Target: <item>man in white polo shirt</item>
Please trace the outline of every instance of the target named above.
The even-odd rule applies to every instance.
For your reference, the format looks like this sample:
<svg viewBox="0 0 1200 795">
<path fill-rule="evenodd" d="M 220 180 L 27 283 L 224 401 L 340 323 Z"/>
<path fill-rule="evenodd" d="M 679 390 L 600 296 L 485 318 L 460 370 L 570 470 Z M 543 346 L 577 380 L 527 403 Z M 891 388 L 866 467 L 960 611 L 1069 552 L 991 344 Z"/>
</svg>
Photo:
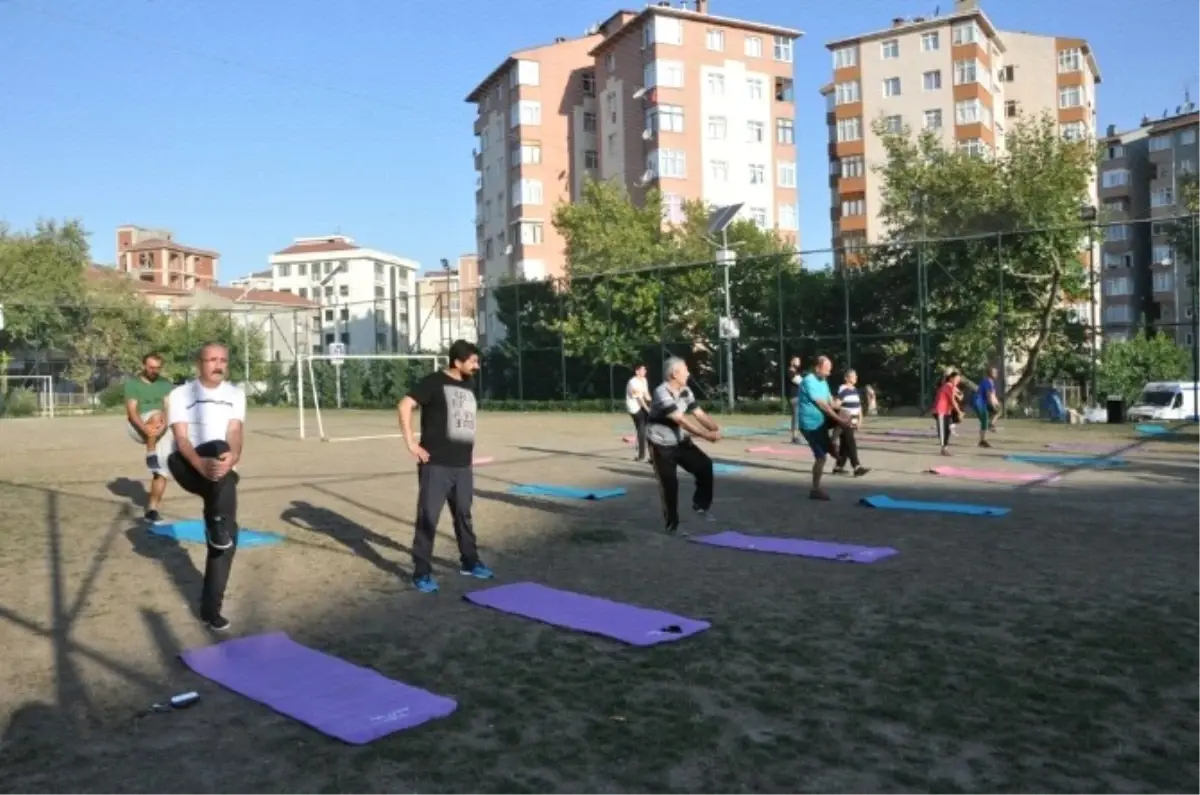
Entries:
<svg viewBox="0 0 1200 795">
<path fill-rule="evenodd" d="M 231 625 L 221 612 L 238 536 L 236 490 L 239 477 L 234 469 L 241 457 L 246 404 L 244 392 L 224 379 L 228 369 L 228 350 L 220 344 L 210 343 L 201 347 L 197 362 L 197 378 L 173 389 L 168 399 L 168 420 L 174 440 L 174 451 L 168 457 L 168 467 L 173 477 L 184 490 L 202 498 L 207 545 L 207 554 L 200 608 L 201 619 L 213 630 L 226 630 Z"/>
</svg>

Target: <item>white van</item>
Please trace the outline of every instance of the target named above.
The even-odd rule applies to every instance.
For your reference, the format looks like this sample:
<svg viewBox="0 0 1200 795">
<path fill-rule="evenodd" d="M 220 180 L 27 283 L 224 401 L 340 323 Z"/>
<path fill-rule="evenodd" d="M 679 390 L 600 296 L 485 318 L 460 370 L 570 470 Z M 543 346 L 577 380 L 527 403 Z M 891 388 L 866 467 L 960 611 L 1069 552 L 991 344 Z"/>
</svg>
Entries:
<svg viewBox="0 0 1200 795">
<path fill-rule="evenodd" d="M 1164 421 L 1193 419 L 1197 413 L 1197 383 L 1176 381 L 1174 382 L 1151 382 L 1146 384 L 1136 402 L 1126 413 L 1131 421 L 1144 421 L 1149 420 Z"/>
</svg>

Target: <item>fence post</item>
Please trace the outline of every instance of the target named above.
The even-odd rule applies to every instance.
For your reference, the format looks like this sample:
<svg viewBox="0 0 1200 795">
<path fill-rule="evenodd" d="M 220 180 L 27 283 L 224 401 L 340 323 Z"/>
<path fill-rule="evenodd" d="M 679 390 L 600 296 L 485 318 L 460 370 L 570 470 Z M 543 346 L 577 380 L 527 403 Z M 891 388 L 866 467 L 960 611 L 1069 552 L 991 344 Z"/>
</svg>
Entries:
<svg viewBox="0 0 1200 795">
<path fill-rule="evenodd" d="M 780 396 L 785 405 L 789 386 L 786 373 L 787 367 L 787 360 L 784 335 L 784 305 L 782 276 L 783 268 L 783 257 L 777 259 L 776 264 L 777 319 L 777 328 L 779 359 Z"/>
<path fill-rule="evenodd" d="M 660 370 L 665 364 L 667 358 L 665 346 L 665 285 L 663 279 L 663 274 L 661 265 L 659 265 L 656 270 L 658 277 L 659 294 L 658 295 L 658 307 L 660 354 L 659 366 Z"/>
<path fill-rule="evenodd" d="M 841 268 L 844 310 L 844 324 L 846 355 L 846 362 L 844 370 L 852 367 L 852 347 L 851 314 L 849 283 L 849 271 L 845 257 L 844 250 L 841 257 Z"/>
<path fill-rule="evenodd" d="M 517 366 L 518 380 L 518 400 L 519 406 L 523 407 L 524 394 L 523 385 L 523 357 L 521 327 L 522 309 L 520 297 L 520 280 L 515 281 L 515 307 L 516 329 Z"/>
<path fill-rule="evenodd" d="M 996 252 L 996 260 L 999 272 L 998 283 L 998 293 L 999 305 L 998 316 L 999 328 L 1000 382 L 998 386 L 1000 404 L 1004 407 L 1007 396 L 1007 379 L 1006 326 L 1004 269 L 1002 249 L 1002 233 L 997 231 Z"/>
<path fill-rule="evenodd" d="M 923 286 L 924 272 L 924 252 L 925 242 L 923 238 L 918 246 L 917 259 L 918 326 L 920 402 L 922 406 L 928 405 L 927 388 L 928 363 L 925 328 L 925 298 Z"/>
<path fill-rule="evenodd" d="M 615 393 L 615 380 L 614 365 L 610 354 L 612 345 L 612 330 L 613 326 L 612 309 L 612 293 L 610 288 L 607 292 L 606 304 L 607 312 L 607 321 L 604 339 L 604 350 L 605 358 L 609 359 L 608 367 L 609 373 L 609 389 L 610 411 L 614 409 Z"/>
<path fill-rule="evenodd" d="M 567 359 L 565 345 L 565 319 L 566 315 L 564 307 L 567 291 L 564 279 L 555 279 L 551 281 L 552 288 L 557 294 L 557 299 L 559 320 L 561 383 L 562 400 L 569 400 L 567 372 Z"/>
</svg>

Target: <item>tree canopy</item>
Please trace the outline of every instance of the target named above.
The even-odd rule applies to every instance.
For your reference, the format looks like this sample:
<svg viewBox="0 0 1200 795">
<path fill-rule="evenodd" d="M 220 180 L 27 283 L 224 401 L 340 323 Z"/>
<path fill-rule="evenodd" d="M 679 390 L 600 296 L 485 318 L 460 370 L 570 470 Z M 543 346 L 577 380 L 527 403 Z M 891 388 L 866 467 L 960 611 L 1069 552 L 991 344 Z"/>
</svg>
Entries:
<svg viewBox="0 0 1200 795">
<path fill-rule="evenodd" d="M 1102 395 L 1121 395 L 1128 405 L 1132 405 L 1146 382 L 1188 380 L 1191 369 L 1191 353 L 1187 349 L 1179 347 L 1172 336 L 1143 332 L 1126 341 L 1107 342 L 1103 349 L 1098 368 L 1098 382 Z"/>
</svg>

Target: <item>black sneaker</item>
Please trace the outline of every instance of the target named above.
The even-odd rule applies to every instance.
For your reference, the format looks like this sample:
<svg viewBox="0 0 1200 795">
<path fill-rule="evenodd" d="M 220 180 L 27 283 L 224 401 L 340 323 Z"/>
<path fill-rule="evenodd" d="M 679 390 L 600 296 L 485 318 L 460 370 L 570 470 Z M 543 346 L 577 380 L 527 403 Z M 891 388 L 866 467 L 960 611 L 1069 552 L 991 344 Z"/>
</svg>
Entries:
<svg viewBox="0 0 1200 795">
<path fill-rule="evenodd" d="M 978 441 L 978 447 L 983 448 L 990 448 L 992 447 L 989 442 L 985 440 Z"/>
<path fill-rule="evenodd" d="M 209 629 L 219 632 L 223 632 L 229 630 L 231 626 L 231 622 L 224 617 L 218 614 L 217 616 L 205 620 L 205 623 Z"/>
<path fill-rule="evenodd" d="M 674 535 L 678 534 L 679 524 L 677 520 L 676 522 L 668 523 L 665 528 L 667 535 Z"/>
<path fill-rule="evenodd" d="M 833 475 L 845 475 L 848 471 L 843 467 L 835 467 L 829 472 Z"/>
<path fill-rule="evenodd" d="M 227 526 L 226 520 L 222 517 L 217 517 L 210 522 L 205 520 L 205 528 L 206 538 L 208 545 L 217 550 L 225 550 L 233 546 L 233 540 Z"/>
<path fill-rule="evenodd" d="M 715 522 L 716 518 L 712 514 L 710 509 L 706 509 L 693 506 L 693 510 L 701 520 L 708 522 Z"/>
<path fill-rule="evenodd" d="M 161 522 L 162 518 L 158 511 L 153 509 L 147 509 L 144 514 L 144 520 L 149 523 L 156 523 Z"/>
<path fill-rule="evenodd" d="M 870 469 L 862 466 L 855 468 L 854 473 L 853 472 L 854 477 L 860 477 L 864 476 L 870 472 Z"/>
</svg>

